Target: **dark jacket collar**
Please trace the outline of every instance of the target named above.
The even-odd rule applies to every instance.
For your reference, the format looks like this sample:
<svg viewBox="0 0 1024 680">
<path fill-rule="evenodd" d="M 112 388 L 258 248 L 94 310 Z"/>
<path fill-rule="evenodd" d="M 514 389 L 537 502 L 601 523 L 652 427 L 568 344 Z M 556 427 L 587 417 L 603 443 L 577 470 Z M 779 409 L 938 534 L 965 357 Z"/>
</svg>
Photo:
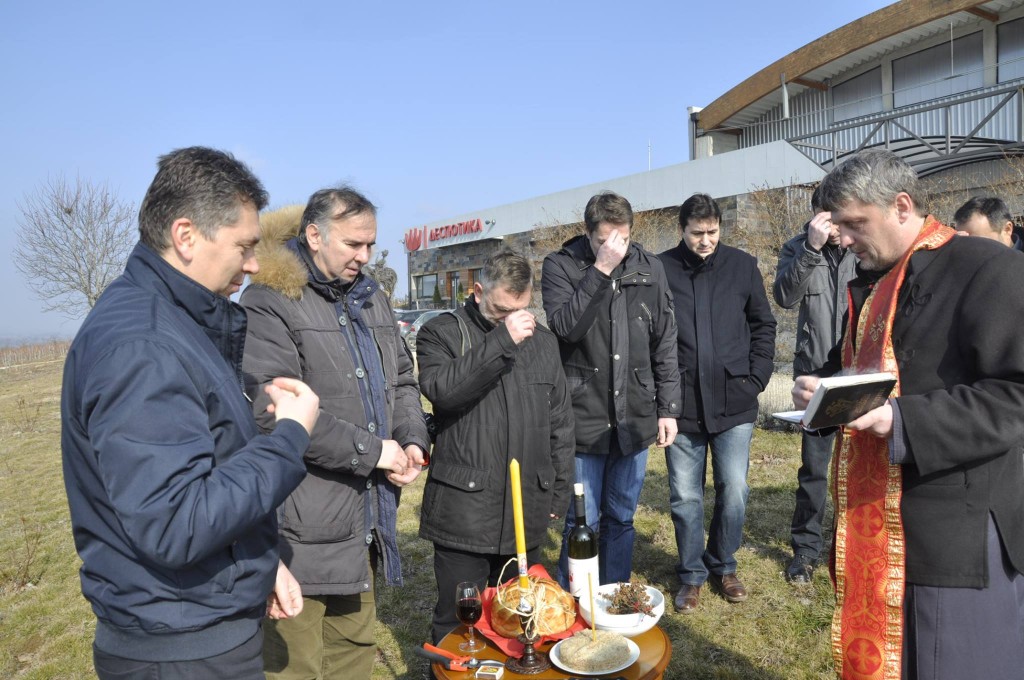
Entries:
<svg viewBox="0 0 1024 680">
<path fill-rule="evenodd" d="M 724 246 L 720 242 L 713 253 L 706 258 L 702 258 L 689 249 L 683 241 L 681 240 L 675 249 L 678 257 L 686 270 L 699 271 L 712 268 Z"/>
<path fill-rule="evenodd" d="M 241 331 L 245 329 L 245 312 L 240 306 L 229 299 L 206 288 L 174 268 L 157 253 L 140 241 L 135 247 L 126 265 L 126 272 L 130 278 L 180 308 L 201 327 L 220 331 L 240 325 Z"/>
<path fill-rule="evenodd" d="M 486 333 L 496 328 L 496 325 L 484 317 L 475 298 L 475 295 L 467 298 L 464 305 L 467 315 L 471 322 L 475 325 L 482 331 Z"/>
<path fill-rule="evenodd" d="M 292 238 L 285 243 L 285 247 L 295 253 L 305 265 L 309 273 L 309 286 L 320 295 L 330 302 L 336 302 L 347 296 L 350 301 L 369 299 L 379 287 L 375 280 L 360 273 L 352 283 L 345 283 L 338 278 L 328 279 L 315 264 L 307 246 L 303 244 L 296 238 Z"/>
<path fill-rule="evenodd" d="M 228 298 L 209 290 L 174 268 L 157 253 L 140 241 L 135 247 L 126 265 L 126 276 L 141 287 L 165 299 L 180 309 L 200 327 L 225 359 L 239 372 L 241 365 L 241 355 L 247 323 L 246 311 Z"/>
</svg>

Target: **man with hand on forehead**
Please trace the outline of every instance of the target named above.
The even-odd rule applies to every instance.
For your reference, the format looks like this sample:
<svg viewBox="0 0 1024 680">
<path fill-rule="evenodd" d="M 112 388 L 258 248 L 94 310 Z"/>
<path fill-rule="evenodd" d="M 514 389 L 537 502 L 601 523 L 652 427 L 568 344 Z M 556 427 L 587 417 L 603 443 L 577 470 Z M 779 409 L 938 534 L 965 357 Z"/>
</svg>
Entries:
<svg viewBox="0 0 1024 680">
<path fill-rule="evenodd" d="M 796 340 L 793 363 L 794 378 L 814 372 L 823 366 L 831 350 L 839 341 L 848 304 L 847 283 L 853 278 L 856 258 L 840 244 L 839 229 L 832 221 L 830 212 L 821 209 L 817 187 L 811 197 L 813 216 L 802 232 L 785 243 L 780 252 L 773 289 L 775 301 L 783 308 L 790 309 L 799 305 Z M 822 549 L 822 524 L 825 513 L 829 463 L 835 439 L 834 431 L 824 436 L 803 432 L 801 443 L 801 465 L 798 471 L 796 502 L 791 524 L 791 542 L 793 557 L 785 572 L 786 580 L 797 585 L 810 583 Z"/>
<path fill-rule="evenodd" d="M 571 405 L 558 357 L 556 337 L 527 310 L 533 291 L 533 273 L 528 259 L 507 249 L 487 259 L 464 307 L 433 318 L 422 327 L 416 340 L 422 392 L 431 401 L 438 433 L 422 503 L 419 537 L 434 542 L 434 571 L 439 593 L 432 620 L 431 638 L 436 643 L 457 626 L 455 588 L 459 582 L 473 581 L 481 588 L 497 584 L 503 566 L 517 554 L 509 485 L 509 463 L 514 459 L 520 462 L 528 563 L 537 563 L 549 522 L 563 514 L 569 503 L 572 482 L 573 424 Z"/>
<path fill-rule="evenodd" d="M 562 362 L 573 403 L 575 419 L 575 480 L 584 486 L 587 522 L 599 533 L 599 571 L 601 584 L 630 580 L 635 532 L 632 522 L 643 484 L 649 445 L 667 446 L 676 438 L 676 419 L 680 411 L 680 385 L 676 354 L 676 323 L 672 300 L 661 261 L 629 238 L 634 214 L 626 198 L 606 191 L 591 197 L 584 211 L 585 233 L 567 241 L 559 251 L 546 256 L 543 266 L 542 293 L 548 324 L 559 340 Z M 568 537 L 575 526 L 575 508 L 568 504 L 559 565 L 559 582 L 568 588 Z"/>
</svg>

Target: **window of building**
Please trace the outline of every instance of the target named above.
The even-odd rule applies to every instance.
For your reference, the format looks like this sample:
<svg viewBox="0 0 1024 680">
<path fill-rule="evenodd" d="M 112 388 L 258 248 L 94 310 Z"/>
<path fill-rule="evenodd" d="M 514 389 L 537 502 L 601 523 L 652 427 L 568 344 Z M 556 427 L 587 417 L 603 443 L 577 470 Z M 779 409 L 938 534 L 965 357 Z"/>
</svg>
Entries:
<svg viewBox="0 0 1024 680">
<path fill-rule="evenodd" d="M 883 109 L 881 67 L 878 67 L 836 85 L 832 89 L 833 113 L 833 122 L 839 122 L 860 116 L 881 112 Z"/>
<path fill-rule="evenodd" d="M 475 283 L 480 280 L 482 268 L 475 268 L 473 269 L 469 269 L 468 274 L 467 293 L 469 289 L 472 289 Z"/>
<path fill-rule="evenodd" d="M 950 43 L 946 42 L 893 61 L 892 65 L 893 71 L 894 107 L 898 108 L 984 87 L 984 63 L 981 31 L 953 40 L 951 57 Z"/>
<path fill-rule="evenodd" d="M 1024 18 L 997 25 L 997 42 L 998 82 L 1006 82 L 1024 77 Z"/>
<path fill-rule="evenodd" d="M 416 293 L 417 298 L 430 298 L 434 296 L 434 291 L 437 287 L 438 278 L 436 273 L 414 277 Z"/>
</svg>

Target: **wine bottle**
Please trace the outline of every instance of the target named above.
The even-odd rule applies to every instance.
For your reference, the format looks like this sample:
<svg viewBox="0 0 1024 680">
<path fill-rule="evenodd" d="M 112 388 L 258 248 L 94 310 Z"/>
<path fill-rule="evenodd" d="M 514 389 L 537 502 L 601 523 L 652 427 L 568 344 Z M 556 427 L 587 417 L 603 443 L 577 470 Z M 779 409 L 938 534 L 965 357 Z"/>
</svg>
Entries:
<svg viewBox="0 0 1024 680">
<path fill-rule="evenodd" d="M 574 485 L 575 525 L 568 539 L 568 569 L 571 595 L 577 600 L 584 596 L 589 598 L 591 594 L 588 589 L 588 584 L 592 583 L 595 590 L 599 583 L 598 546 L 598 538 L 595 532 L 587 525 L 583 484 L 577 483 Z"/>
</svg>

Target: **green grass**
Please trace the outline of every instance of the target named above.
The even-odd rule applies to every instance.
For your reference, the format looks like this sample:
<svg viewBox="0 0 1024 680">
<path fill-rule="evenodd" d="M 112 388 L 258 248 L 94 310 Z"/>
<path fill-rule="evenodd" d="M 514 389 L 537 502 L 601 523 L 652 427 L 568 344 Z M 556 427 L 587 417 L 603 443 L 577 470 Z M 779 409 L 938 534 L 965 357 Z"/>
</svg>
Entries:
<svg viewBox="0 0 1024 680">
<path fill-rule="evenodd" d="M 0 370 L 0 556 L 0 678 L 92 678 L 91 652 L 94 618 L 79 589 L 78 559 L 73 546 L 63 486 L 59 448 L 60 361 Z M 812 585 L 799 590 L 786 584 L 781 574 L 789 557 L 789 528 L 799 456 L 799 439 L 794 433 L 755 431 L 749 478 L 751 490 L 744 544 L 737 555 L 740 575 L 750 591 L 750 600 L 733 606 L 704 589 L 698 612 L 685 616 L 669 611 L 660 623 L 672 641 L 673 657 L 665 678 L 710 679 L 789 679 L 833 677 L 828 647 L 832 597 L 826 574 L 820 569 Z M 423 678 L 428 666 L 410 651 L 426 639 L 435 596 L 431 545 L 417 538 L 422 482 L 403 491 L 399 530 L 406 586 L 379 589 L 377 636 L 380 647 L 374 678 Z M 638 537 L 633 567 L 637 577 L 662 589 L 670 599 L 679 586 L 674 573 L 676 554 L 670 515 L 664 454 L 655 448 L 650 455 L 647 480 L 636 519 Z M 545 549 L 545 562 L 552 573 L 558 549 L 556 529 L 551 527 Z M 709 519 L 713 491 L 705 502 Z"/>
</svg>

